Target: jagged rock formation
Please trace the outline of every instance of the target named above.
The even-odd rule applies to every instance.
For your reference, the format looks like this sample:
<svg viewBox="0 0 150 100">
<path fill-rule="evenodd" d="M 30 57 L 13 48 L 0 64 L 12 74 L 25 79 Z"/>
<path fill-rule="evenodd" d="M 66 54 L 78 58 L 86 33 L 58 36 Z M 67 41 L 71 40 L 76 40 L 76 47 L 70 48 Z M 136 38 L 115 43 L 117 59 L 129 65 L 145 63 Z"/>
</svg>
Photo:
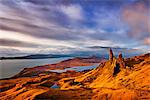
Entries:
<svg viewBox="0 0 150 100">
<path fill-rule="evenodd" d="M 109 60 L 112 61 L 113 61 L 113 55 L 114 57 L 112 49 L 110 47 L 109 54 Z"/>
<path fill-rule="evenodd" d="M 91 88 L 95 94 L 93 97 L 93 100 L 122 100 L 126 99 L 129 100 L 146 99 L 150 99 L 150 56 L 145 55 L 145 58 L 144 56 L 138 57 L 134 57 L 136 58 L 134 61 L 134 58 L 130 59 L 126 59 L 124 60 L 121 53 L 119 54 L 118 58 L 113 57 L 112 59 L 113 53 L 111 49 L 110 50 L 110 56 L 109 54 L 110 59 L 95 69 L 80 76 L 75 77 L 71 78 L 65 78 L 59 81 L 60 86 L 61 84 L 61 89 L 64 90 L 74 89 L 81 88 Z M 130 68 L 126 68 L 126 63 L 130 64 Z M 72 84 L 70 80 L 73 80 L 74 83 L 76 83 L 76 84 Z M 132 63 L 132 61 L 136 62 L 136 64 L 134 63 Z M 139 60 L 136 59 L 138 58 Z"/>
<path fill-rule="evenodd" d="M 122 53 L 119 53 L 117 61 L 117 63 L 119 63 L 120 68 L 125 68 L 125 64 L 124 60 L 122 56 Z"/>
<path fill-rule="evenodd" d="M 110 60 L 106 61 L 93 70 L 85 72 L 74 72 L 70 71 L 63 73 L 59 73 L 45 72 L 42 70 L 42 66 L 40 67 L 42 72 L 36 72 L 37 68 L 38 67 L 31 69 L 33 70 L 28 69 L 24 69 L 24 71 L 21 71 L 17 76 L 13 78 L 0 80 L 0 89 L 1 91 L 0 96 L 0 100 L 55 100 L 144 100 L 150 100 L 150 53 L 148 54 L 143 55 L 125 59 L 123 58 L 121 52 L 118 57 L 119 58 L 114 57 L 113 54 L 112 50 L 110 48 Z M 60 89 L 55 89 L 49 88 L 56 82 L 60 85 Z M 66 64 L 66 65 L 72 63 L 70 59 L 69 62 L 70 63 L 62 62 Z M 75 61 L 73 60 L 74 63 L 76 61 L 80 59 L 75 59 Z M 93 63 L 93 59 L 89 61 Z M 37 75 L 33 77 L 36 73 Z M 86 60 L 88 59 L 84 59 L 84 61 Z"/>
</svg>

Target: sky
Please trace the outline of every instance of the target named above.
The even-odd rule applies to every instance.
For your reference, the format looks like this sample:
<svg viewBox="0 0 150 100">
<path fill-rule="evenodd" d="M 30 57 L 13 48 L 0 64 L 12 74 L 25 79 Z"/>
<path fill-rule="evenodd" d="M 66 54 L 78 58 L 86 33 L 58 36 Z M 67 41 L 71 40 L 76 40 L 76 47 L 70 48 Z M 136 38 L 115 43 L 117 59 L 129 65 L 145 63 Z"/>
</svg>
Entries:
<svg viewBox="0 0 150 100">
<path fill-rule="evenodd" d="M 65 54 L 73 52 L 94 51 L 94 47 L 100 47 L 98 46 L 107 47 L 114 47 L 123 48 L 138 49 L 144 52 L 150 52 L 150 0 L 0 0 L 0 55 L 2 56 L 18 54 L 48 53 L 61 54 Z"/>
</svg>

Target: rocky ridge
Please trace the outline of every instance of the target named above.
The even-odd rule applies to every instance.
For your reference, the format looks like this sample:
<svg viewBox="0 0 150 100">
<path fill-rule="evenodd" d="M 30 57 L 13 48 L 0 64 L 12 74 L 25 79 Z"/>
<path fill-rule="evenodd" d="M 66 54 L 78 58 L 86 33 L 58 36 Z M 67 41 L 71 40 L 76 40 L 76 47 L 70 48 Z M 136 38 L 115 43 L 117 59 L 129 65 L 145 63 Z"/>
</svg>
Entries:
<svg viewBox="0 0 150 100">
<path fill-rule="evenodd" d="M 93 91 L 95 95 L 91 98 L 94 100 L 116 100 L 120 99 L 123 100 L 127 99 L 129 100 L 146 99 L 150 99 L 150 54 L 147 54 L 126 59 L 123 58 L 121 52 L 118 57 L 119 58 L 114 57 L 111 49 L 110 48 L 110 53 L 109 60 L 99 66 L 95 69 L 80 76 L 75 77 L 71 78 L 65 78 L 60 80 L 59 82 L 62 90 L 76 89 L 79 88 L 91 88 Z"/>
</svg>

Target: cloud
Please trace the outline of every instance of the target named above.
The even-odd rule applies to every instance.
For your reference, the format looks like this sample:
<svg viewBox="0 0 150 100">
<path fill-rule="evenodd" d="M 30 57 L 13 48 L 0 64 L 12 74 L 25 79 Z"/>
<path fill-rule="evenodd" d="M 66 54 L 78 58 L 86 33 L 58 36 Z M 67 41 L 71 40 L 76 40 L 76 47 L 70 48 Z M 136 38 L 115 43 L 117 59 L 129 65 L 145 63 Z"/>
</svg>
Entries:
<svg viewBox="0 0 150 100">
<path fill-rule="evenodd" d="M 26 54 L 17 49 L 12 48 L 8 47 L 0 47 L 0 57 L 7 56 L 17 56 L 15 55 L 19 56 L 22 55 L 26 55 Z"/>
<path fill-rule="evenodd" d="M 5 0 L 1 0 L 4 2 L 0 2 L 1 9 L 0 14 L 0 29 L 2 30 L 6 30 L 18 32 L 22 34 L 27 34 L 35 37 L 42 38 L 52 39 L 59 40 L 76 40 L 81 39 L 82 35 L 78 28 L 76 27 L 84 26 L 80 25 L 80 22 L 72 21 L 74 20 L 79 20 L 83 19 L 82 10 L 81 6 L 77 5 L 78 4 L 64 5 L 63 4 L 51 5 L 54 4 L 49 1 L 46 2 L 49 4 L 50 5 L 44 5 L 47 3 L 41 3 L 40 0 L 37 1 L 33 0 L 28 0 L 22 1 L 12 0 L 14 1 L 7 0 L 7 3 Z M 47 1 L 45 0 L 43 1 L 45 2 Z M 11 6 L 10 4 L 11 2 Z"/>
<path fill-rule="evenodd" d="M 145 44 L 150 45 L 150 38 L 145 38 L 144 41 Z"/>
<path fill-rule="evenodd" d="M 28 43 L 20 41 L 12 40 L 4 39 L 0 39 L 0 45 L 3 46 L 16 47 L 28 47 L 37 48 L 39 45 Z"/>
<path fill-rule="evenodd" d="M 116 31 L 119 31 L 123 29 L 123 27 L 125 31 L 126 27 L 126 26 L 122 20 L 121 19 L 120 12 L 118 9 L 117 11 L 113 9 L 105 8 L 107 7 L 103 7 L 99 10 L 95 11 L 94 16 L 95 16 L 95 20 L 94 20 L 97 25 L 97 27 L 104 30 L 109 33 L 114 33 L 114 35 Z"/>
<path fill-rule="evenodd" d="M 128 35 L 132 37 L 143 41 L 145 37 L 150 37 L 150 9 L 149 11 L 150 7 L 148 6 L 146 6 L 148 5 L 142 2 L 142 3 L 137 2 L 136 4 L 128 6 L 127 5 L 125 9 L 124 7 L 123 14 L 123 18 L 125 22 L 129 25 L 129 28 Z"/>
<path fill-rule="evenodd" d="M 83 11 L 82 7 L 76 4 L 77 5 L 73 4 L 75 5 L 67 5 L 69 6 L 62 5 L 60 8 L 60 9 L 65 15 L 73 20 L 82 20 L 83 18 Z"/>
<path fill-rule="evenodd" d="M 0 30 L 0 39 L 4 39 L 13 40 L 19 41 L 27 43 L 41 45 L 42 47 L 45 46 L 66 46 L 71 47 L 74 45 L 70 45 L 72 44 L 66 41 L 60 41 L 58 42 L 57 40 L 53 39 L 47 39 L 39 38 L 32 36 L 24 34 L 18 33 L 20 32 L 5 31 Z"/>
<path fill-rule="evenodd" d="M 35 51 L 35 47 L 37 51 L 41 51 L 45 52 L 50 50 L 51 52 L 56 51 L 60 52 L 60 50 L 64 50 L 64 52 L 68 52 L 75 49 L 67 49 L 70 48 L 82 49 L 88 46 L 109 46 L 132 47 L 144 47 L 140 45 L 147 45 L 147 41 L 148 40 L 144 39 L 149 37 L 149 25 L 145 22 L 148 22 L 147 18 L 148 14 L 147 6 L 142 6 L 142 2 L 136 2 L 139 0 L 128 0 L 126 1 L 118 0 L 118 3 L 114 0 L 107 0 L 97 1 L 85 0 L 80 2 L 77 0 L 58 0 L 60 1 L 54 0 L 0 0 L 0 39 L 4 39 L 7 44 L 11 45 L 20 50 L 31 49 L 29 50 Z M 8 43 L 10 40 L 12 40 L 12 43 Z M 20 44 L 25 45 L 22 48 Z M 143 24 L 142 28 L 140 23 L 144 23 Z M 144 44 L 141 42 L 145 41 Z"/>
</svg>

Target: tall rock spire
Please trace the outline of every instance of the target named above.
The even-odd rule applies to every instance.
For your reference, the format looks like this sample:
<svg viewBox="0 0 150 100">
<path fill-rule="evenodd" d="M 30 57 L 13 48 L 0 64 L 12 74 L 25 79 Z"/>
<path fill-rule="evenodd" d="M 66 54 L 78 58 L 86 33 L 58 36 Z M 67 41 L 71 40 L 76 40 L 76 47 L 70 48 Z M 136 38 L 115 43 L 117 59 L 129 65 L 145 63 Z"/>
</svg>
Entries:
<svg viewBox="0 0 150 100">
<path fill-rule="evenodd" d="M 113 52 L 111 48 L 110 47 L 109 54 L 109 60 L 112 61 L 113 61 Z"/>
<path fill-rule="evenodd" d="M 118 58 L 118 62 L 121 68 L 125 68 L 125 64 L 124 60 L 122 56 L 122 53 L 119 53 Z"/>
</svg>

